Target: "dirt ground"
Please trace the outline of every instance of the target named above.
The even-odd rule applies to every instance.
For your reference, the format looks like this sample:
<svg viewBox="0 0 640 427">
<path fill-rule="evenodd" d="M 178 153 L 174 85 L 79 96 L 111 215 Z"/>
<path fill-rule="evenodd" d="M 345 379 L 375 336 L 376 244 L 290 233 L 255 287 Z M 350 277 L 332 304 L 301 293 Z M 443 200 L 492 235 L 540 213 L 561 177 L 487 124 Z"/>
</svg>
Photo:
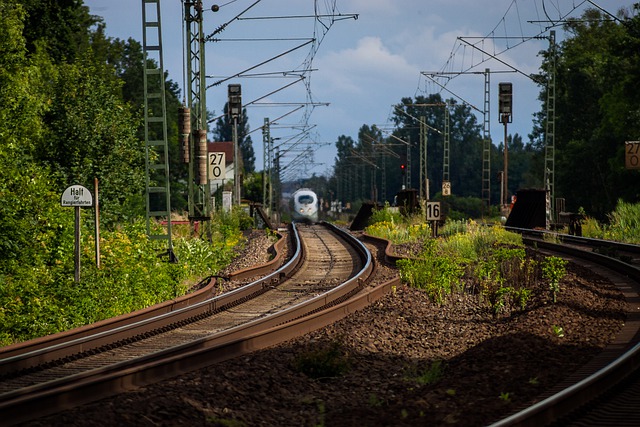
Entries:
<svg viewBox="0 0 640 427">
<path fill-rule="evenodd" d="M 433 304 L 422 291 L 402 286 L 372 305 L 330 326 L 283 344 L 166 381 L 28 423 L 34 426 L 413 426 L 476 426 L 487 425 L 530 403 L 594 356 L 613 338 L 624 323 L 624 299 L 610 282 L 582 268 L 570 264 L 556 303 L 551 303 L 547 285 L 534 289 L 526 309 L 496 315 L 474 295 L 454 295 L 441 305 Z M 396 274 L 385 269 L 381 274 Z"/>
</svg>

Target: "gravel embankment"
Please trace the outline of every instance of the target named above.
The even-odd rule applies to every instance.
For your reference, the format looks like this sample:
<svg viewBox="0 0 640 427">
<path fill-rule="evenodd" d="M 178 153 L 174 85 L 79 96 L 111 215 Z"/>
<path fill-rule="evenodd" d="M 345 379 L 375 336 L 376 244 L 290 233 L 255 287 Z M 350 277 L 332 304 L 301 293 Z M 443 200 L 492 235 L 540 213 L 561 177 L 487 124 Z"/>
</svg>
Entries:
<svg viewBox="0 0 640 427">
<path fill-rule="evenodd" d="M 403 286 L 367 308 L 323 329 L 283 344 L 147 387 L 55 415 L 29 424 L 41 426 L 335 426 L 481 426 L 501 418 L 524 404 L 530 403 L 600 351 L 614 336 L 624 322 L 624 300 L 610 282 L 583 269 L 570 265 L 556 304 L 550 302 L 546 285 L 534 289 L 527 308 L 496 316 L 473 295 L 454 295 L 442 305 L 433 304 L 421 291 Z M 336 350 L 324 363 L 344 362 L 348 368 L 341 376 L 313 379 L 302 373 L 297 364 L 303 357 L 318 360 Z M 237 260 L 263 249 L 264 240 L 254 236 Z M 387 278 L 396 271 L 384 267 L 378 271 Z"/>
</svg>

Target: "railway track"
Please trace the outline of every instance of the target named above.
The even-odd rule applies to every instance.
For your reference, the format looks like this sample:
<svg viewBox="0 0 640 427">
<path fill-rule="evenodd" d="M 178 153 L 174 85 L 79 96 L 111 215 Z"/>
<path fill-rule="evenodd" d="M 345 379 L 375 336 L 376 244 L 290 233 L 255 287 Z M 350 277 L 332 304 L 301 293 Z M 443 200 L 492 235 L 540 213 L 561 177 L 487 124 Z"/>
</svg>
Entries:
<svg viewBox="0 0 640 427">
<path fill-rule="evenodd" d="M 589 364 L 547 393 L 533 406 L 525 408 L 493 424 L 497 426 L 526 425 L 638 425 L 636 403 L 633 399 L 633 387 L 637 387 L 637 356 L 633 351 L 633 332 L 638 330 L 636 309 L 635 319 L 632 311 L 627 320 L 625 329 L 611 345 Z M 332 322 L 347 312 L 355 310 L 349 300 L 338 305 L 339 310 L 317 310 L 316 314 L 272 328 L 274 335 L 256 333 L 247 340 L 244 332 L 224 344 L 218 346 L 219 355 L 211 353 L 202 360 L 176 353 L 173 357 L 178 365 L 190 365 L 189 368 L 204 366 L 229 357 L 226 352 L 232 353 L 242 346 L 244 351 L 250 351 L 278 342 L 287 332 L 289 338 L 297 335 L 306 328 L 317 328 Z M 610 275 L 596 265 L 603 261 L 615 270 L 624 269 L 622 276 L 613 280 L 620 285 L 630 287 L 625 292 L 627 299 L 638 307 L 638 291 L 631 288 L 630 284 L 624 285 L 635 270 L 632 266 L 609 260 L 594 252 L 590 242 L 574 241 L 559 247 L 548 239 L 524 236 L 526 242 L 544 251 L 552 251 L 557 256 L 562 249 L 564 256 L 604 275 Z M 604 252 L 617 254 L 625 261 L 634 260 L 633 247 L 613 249 L 608 243 Z M 378 296 L 366 295 L 357 303 L 361 306 L 366 305 Z M 155 376 L 153 367 L 143 375 Z M 145 384 L 133 378 L 133 385 Z M 317 286 L 323 289 L 326 283 Z M 591 409 L 587 415 L 585 407 Z M 320 264 L 333 261 L 323 260 Z M 303 243 L 300 250 L 305 250 Z M 312 231 L 300 229 L 301 232 Z M 581 419 L 584 413 L 587 418 Z M 635 374 L 627 375 L 635 370 Z M 597 242 L 601 247 L 603 242 Z M 307 321 L 307 326 L 301 326 Z M 628 407 L 628 413 L 623 412 Z"/>
<path fill-rule="evenodd" d="M 373 270 L 371 255 L 364 245 L 344 231 L 330 225 L 292 226 L 291 234 L 294 250 L 291 260 L 269 275 L 226 294 L 182 307 L 165 308 L 162 314 L 150 316 L 146 314 L 141 318 L 131 317 L 98 325 L 95 330 L 88 329 L 79 334 L 70 333 L 3 351 L 0 355 L 0 410 L 3 422 L 10 424 L 24 421 L 176 375 L 288 339 L 312 328 L 300 320 L 347 300 L 362 290 Z"/>
<path fill-rule="evenodd" d="M 610 277 L 623 292 L 628 303 L 627 319 L 621 333 L 600 355 L 548 393 L 541 401 L 493 424 L 492 427 L 516 426 L 629 426 L 640 426 L 640 339 L 640 246 L 569 236 L 555 236 L 550 240 L 544 232 L 520 231 L 524 234 L 523 239 L 526 244 L 533 245 L 544 251 L 552 251 L 603 275 Z"/>
</svg>

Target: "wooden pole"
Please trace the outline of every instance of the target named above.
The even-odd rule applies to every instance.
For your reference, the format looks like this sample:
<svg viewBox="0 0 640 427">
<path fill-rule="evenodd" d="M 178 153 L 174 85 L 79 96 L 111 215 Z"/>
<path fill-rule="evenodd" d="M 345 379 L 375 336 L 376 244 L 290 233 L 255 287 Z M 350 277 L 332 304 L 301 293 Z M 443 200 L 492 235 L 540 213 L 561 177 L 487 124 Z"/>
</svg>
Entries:
<svg viewBox="0 0 640 427">
<path fill-rule="evenodd" d="M 74 234 L 75 238 L 75 282 L 78 283 L 80 282 L 80 257 L 81 253 L 80 246 L 80 207 L 76 205 L 75 210 L 75 230 Z"/>
<path fill-rule="evenodd" d="M 100 245 L 100 235 L 99 212 L 98 184 L 98 179 L 94 177 L 94 183 L 95 205 L 95 253 L 97 270 L 101 268 Z"/>
</svg>

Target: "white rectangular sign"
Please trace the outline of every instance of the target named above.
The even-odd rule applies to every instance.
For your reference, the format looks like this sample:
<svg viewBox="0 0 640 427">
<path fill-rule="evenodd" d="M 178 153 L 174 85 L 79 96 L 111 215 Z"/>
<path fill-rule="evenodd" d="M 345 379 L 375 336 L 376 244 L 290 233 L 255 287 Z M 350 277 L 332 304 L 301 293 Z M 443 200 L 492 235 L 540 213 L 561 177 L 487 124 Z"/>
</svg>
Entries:
<svg viewBox="0 0 640 427">
<path fill-rule="evenodd" d="M 226 157 L 224 152 L 209 152 L 209 179 L 211 180 L 224 179 L 226 171 Z"/>
<path fill-rule="evenodd" d="M 440 220 L 441 215 L 440 206 L 440 202 L 427 202 L 426 207 L 426 217 L 427 221 L 436 221 Z"/>
</svg>

